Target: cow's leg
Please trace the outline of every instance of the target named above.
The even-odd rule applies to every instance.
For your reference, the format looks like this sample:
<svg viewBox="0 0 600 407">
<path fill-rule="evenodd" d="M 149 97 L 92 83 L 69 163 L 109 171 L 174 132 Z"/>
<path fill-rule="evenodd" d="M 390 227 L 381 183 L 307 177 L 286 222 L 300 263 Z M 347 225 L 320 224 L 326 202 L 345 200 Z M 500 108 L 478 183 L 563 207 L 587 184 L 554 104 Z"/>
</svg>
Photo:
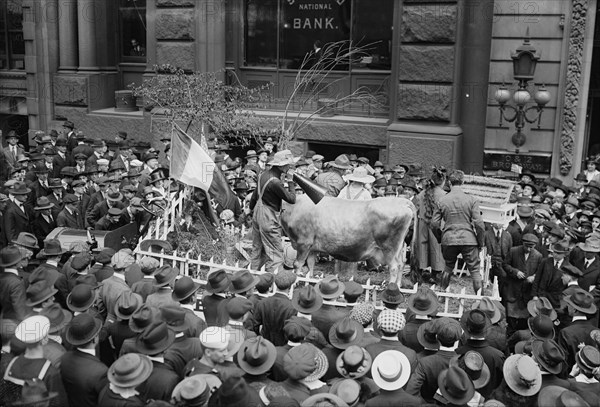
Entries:
<svg viewBox="0 0 600 407">
<path fill-rule="evenodd" d="M 316 261 L 316 256 L 317 256 L 316 252 L 311 251 L 307 258 L 306 264 L 309 270 L 307 274 L 308 277 L 313 277 L 314 272 L 314 268 Z"/>
<path fill-rule="evenodd" d="M 297 274 L 301 274 L 302 267 L 303 267 L 307 260 L 307 259 L 311 253 L 311 249 L 312 245 L 310 244 L 304 244 L 298 243 L 296 248 L 297 252 L 297 256 L 294 262 L 294 269 Z M 309 264 L 309 274 L 312 274 L 312 270 Z M 313 262 L 313 268 L 314 266 L 314 260 Z"/>
</svg>

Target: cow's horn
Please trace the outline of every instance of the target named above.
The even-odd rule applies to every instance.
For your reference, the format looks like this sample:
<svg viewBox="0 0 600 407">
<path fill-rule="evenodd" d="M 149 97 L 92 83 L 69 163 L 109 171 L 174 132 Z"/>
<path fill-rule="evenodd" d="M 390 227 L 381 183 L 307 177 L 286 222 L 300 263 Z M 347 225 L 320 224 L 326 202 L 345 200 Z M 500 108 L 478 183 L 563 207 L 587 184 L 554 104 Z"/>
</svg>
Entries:
<svg viewBox="0 0 600 407">
<path fill-rule="evenodd" d="M 299 174 L 294 173 L 293 177 L 293 181 L 297 183 L 310 199 L 316 204 L 320 202 L 323 197 L 327 195 L 327 189 L 305 177 Z"/>
</svg>

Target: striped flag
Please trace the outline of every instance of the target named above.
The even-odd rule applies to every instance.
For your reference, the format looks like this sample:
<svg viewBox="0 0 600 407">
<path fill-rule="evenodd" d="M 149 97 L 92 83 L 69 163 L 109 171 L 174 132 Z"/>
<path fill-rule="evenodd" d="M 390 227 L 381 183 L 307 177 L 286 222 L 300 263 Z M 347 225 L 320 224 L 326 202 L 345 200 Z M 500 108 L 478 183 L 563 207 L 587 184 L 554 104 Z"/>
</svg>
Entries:
<svg viewBox="0 0 600 407">
<path fill-rule="evenodd" d="M 180 131 L 178 131 L 173 134 L 171 145 L 172 151 L 172 155 L 170 163 L 170 176 L 185 184 L 201 188 L 207 192 L 212 184 L 216 166 L 208 154 L 199 144 L 186 134 Z"/>
</svg>

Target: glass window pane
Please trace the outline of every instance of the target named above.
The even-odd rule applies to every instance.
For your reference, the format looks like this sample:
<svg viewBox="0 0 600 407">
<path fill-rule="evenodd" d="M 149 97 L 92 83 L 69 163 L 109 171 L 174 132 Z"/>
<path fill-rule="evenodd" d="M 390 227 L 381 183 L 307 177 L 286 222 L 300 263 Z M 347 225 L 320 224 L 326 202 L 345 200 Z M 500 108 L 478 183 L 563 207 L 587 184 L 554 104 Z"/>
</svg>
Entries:
<svg viewBox="0 0 600 407">
<path fill-rule="evenodd" d="M 352 4 L 352 0 L 318 0 L 310 2 L 286 0 L 282 2 L 282 23 L 280 27 L 280 68 L 297 69 L 301 67 L 306 57 L 308 61 L 311 53 L 319 54 L 320 48 L 334 42 L 341 41 L 346 41 L 350 40 Z M 339 64 L 335 69 L 344 70 L 348 68 L 348 64 Z"/>
<path fill-rule="evenodd" d="M 266 66 L 277 67 L 277 12 L 278 14 L 277 0 L 247 0 L 246 4 L 245 21 L 246 41 L 245 58 L 244 65 L 249 66 Z"/>
<path fill-rule="evenodd" d="M 8 29 L 13 30 L 21 30 L 23 25 L 23 15 L 22 4 L 23 0 L 8 0 L 7 5 L 7 17 Z"/>
<path fill-rule="evenodd" d="M 121 0 L 120 16 L 121 36 L 122 40 L 121 49 L 122 60 L 135 62 L 137 61 L 142 62 L 146 60 L 146 0 Z"/>
<path fill-rule="evenodd" d="M 387 70 L 391 69 L 391 56 L 394 0 L 355 0 L 354 20 L 353 29 L 353 41 L 355 45 L 364 46 L 368 44 L 373 44 L 368 47 L 368 56 L 362 59 L 358 67 L 363 68 L 380 69 Z"/>
</svg>

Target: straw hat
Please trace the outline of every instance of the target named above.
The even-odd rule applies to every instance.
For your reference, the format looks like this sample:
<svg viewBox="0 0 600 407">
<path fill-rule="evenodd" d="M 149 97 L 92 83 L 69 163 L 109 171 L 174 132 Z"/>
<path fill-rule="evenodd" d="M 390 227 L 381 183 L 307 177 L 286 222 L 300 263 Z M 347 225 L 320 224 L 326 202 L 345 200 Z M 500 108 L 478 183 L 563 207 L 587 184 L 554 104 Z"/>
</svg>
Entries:
<svg viewBox="0 0 600 407">
<path fill-rule="evenodd" d="M 401 352 L 393 350 L 387 350 L 378 355 L 373 362 L 371 369 L 372 377 L 375 383 L 380 389 L 390 391 L 396 390 L 402 388 L 407 382 L 411 373 L 411 367 L 408 358 Z"/>
<path fill-rule="evenodd" d="M 375 180 L 374 176 L 369 175 L 367 170 L 365 167 L 359 166 L 353 170 L 353 173 L 345 176 L 346 181 L 358 182 L 365 184 L 372 184 Z"/>
</svg>

